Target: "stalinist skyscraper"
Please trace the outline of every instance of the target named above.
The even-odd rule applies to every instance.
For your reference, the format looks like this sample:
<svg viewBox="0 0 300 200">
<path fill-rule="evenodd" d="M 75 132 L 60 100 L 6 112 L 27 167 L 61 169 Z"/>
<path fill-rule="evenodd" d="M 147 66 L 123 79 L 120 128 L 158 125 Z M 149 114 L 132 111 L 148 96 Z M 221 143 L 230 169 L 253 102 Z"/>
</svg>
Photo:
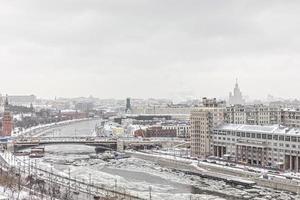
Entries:
<svg viewBox="0 0 300 200">
<path fill-rule="evenodd" d="M 229 94 L 229 99 L 228 103 L 231 105 L 235 105 L 239 104 L 241 105 L 245 104 L 245 100 L 243 98 L 242 93 L 239 88 L 238 82 L 236 79 L 236 82 L 233 94 L 233 96 L 231 92 Z"/>
</svg>

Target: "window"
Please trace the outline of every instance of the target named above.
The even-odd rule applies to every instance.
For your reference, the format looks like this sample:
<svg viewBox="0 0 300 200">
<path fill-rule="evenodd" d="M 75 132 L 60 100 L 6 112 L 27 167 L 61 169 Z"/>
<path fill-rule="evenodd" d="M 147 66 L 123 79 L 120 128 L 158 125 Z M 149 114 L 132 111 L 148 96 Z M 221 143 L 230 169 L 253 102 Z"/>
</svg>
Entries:
<svg viewBox="0 0 300 200">
<path fill-rule="evenodd" d="M 243 131 L 241 135 L 243 136 L 241 137 L 245 137 L 245 133 Z"/>
<path fill-rule="evenodd" d="M 250 133 L 246 133 L 246 137 L 249 138 L 250 138 Z"/>
<path fill-rule="evenodd" d="M 251 138 L 255 138 L 255 133 L 252 133 L 251 136 Z"/>
<path fill-rule="evenodd" d="M 285 140 L 284 139 L 284 136 L 281 136 L 280 134 L 279 139 L 281 141 Z"/>
<path fill-rule="evenodd" d="M 267 138 L 270 140 L 272 140 L 272 135 L 268 134 Z"/>
<path fill-rule="evenodd" d="M 290 141 L 290 136 L 286 136 L 285 139 L 285 141 Z"/>
<path fill-rule="evenodd" d="M 266 139 L 266 134 L 262 134 L 262 139 Z"/>
<path fill-rule="evenodd" d="M 273 138 L 274 140 L 278 140 L 278 135 L 274 135 Z"/>
<path fill-rule="evenodd" d="M 258 140 L 259 139 L 261 139 L 261 134 L 259 132 L 257 135 Z"/>
</svg>

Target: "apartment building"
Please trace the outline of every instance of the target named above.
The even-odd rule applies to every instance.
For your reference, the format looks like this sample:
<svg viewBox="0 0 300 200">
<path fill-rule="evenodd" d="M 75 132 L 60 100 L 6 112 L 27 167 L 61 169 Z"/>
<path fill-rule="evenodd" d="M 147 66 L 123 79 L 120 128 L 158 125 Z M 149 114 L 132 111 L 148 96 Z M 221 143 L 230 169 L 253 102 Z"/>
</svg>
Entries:
<svg viewBox="0 0 300 200">
<path fill-rule="evenodd" d="M 272 107 L 264 105 L 234 105 L 226 108 L 226 111 L 224 115 L 225 119 L 223 120 L 227 123 L 241 124 L 258 125 L 280 124 L 281 124 L 281 108 L 279 107 Z"/>
<path fill-rule="evenodd" d="M 282 109 L 281 116 L 281 120 L 283 125 L 290 127 L 295 127 L 300 128 L 300 109 Z"/>
<path fill-rule="evenodd" d="M 177 122 L 179 123 L 167 124 L 162 124 L 162 128 L 165 129 L 172 129 L 176 130 L 176 137 L 183 138 L 189 138 L 190 136 L 190 123 L 188 122 Z"/>
<path fill-rule="evenodd" d="M 194 157 L 199 157 L 204 158 L 210 155 L 211 136 L 213 128 L 223 123 L 224 123 L 224 115 L 225 107 L 222 107 L 223 103 L 219 104 L 215 99 L 211 99 L 203 98 L 203 107 L 194 108 L 191 112 L 190 119 L 191 126 L 190 130 L 191 146 L 191 155 Z"/>
<path fill-rule="evenodd" d="M 214 128 L 211 137 L 212 144 L 211 145 L 211 155 L 222 157 L 229 157 L 237 162 L 253 165 L 255 166 L 268 167 L 299 172 L 300 168 L 300 129 L 294 128 L 290 128 L 279 125 L 254 125 L 232 124 L 224 124 Z"/>
<path fill-rule="evenodd" d="M 286 108 L 282 109 L 281 107 L 277 106 L 255 105 L 234 105 L 226 108 L 226 112 L 224 114 L 224 119 L 225 123 L 241 124 L 258 125 L 265 125 L 280 124 L 291 128 L 295 127 L 300 128 L 300 109 L 294 109 Z"/>
</svg>

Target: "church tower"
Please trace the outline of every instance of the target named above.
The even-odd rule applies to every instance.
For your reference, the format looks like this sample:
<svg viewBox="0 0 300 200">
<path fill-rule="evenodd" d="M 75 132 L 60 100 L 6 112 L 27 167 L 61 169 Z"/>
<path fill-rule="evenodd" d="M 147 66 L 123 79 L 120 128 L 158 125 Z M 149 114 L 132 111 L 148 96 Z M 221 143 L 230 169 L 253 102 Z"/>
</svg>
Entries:
<svg viewBox="0 0 300 200">
<path fill-rule="evenodd" d="M 13 118 L 11 114 L 8 101 L 8 97 L 6 96 L 4 107 L 4 112 L 2 122 L 2 132 L 1 136 L 11 136 L 13 129 Z"/>
</svg>

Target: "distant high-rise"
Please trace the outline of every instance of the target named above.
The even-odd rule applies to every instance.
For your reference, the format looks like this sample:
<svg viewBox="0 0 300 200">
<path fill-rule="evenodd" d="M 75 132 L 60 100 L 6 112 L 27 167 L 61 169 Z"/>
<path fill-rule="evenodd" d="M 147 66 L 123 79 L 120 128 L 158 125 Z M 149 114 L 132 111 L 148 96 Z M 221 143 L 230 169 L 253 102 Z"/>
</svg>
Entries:
<svg viewBox="0 0 300 200">
<path fill-rule="evenodd" d="M 131 102 L 130 98 L 127 98 L 126 101 L 126 107 L 125 111 L 126 113 L 131 111 Z"/>
<path fill-rule="evenodd" d="M 242 93 L 239 88 L 239 86 L 237 80 L 236 81 L 236 82 L 233 94 L 233 96 L 231 92 L 229 94 L 229 102 L 228 100 L 229 105 L 235 105 L 239 104 L 241 105 L 245 104 L 245 100 L 243 98 Z"/>
</svg>

